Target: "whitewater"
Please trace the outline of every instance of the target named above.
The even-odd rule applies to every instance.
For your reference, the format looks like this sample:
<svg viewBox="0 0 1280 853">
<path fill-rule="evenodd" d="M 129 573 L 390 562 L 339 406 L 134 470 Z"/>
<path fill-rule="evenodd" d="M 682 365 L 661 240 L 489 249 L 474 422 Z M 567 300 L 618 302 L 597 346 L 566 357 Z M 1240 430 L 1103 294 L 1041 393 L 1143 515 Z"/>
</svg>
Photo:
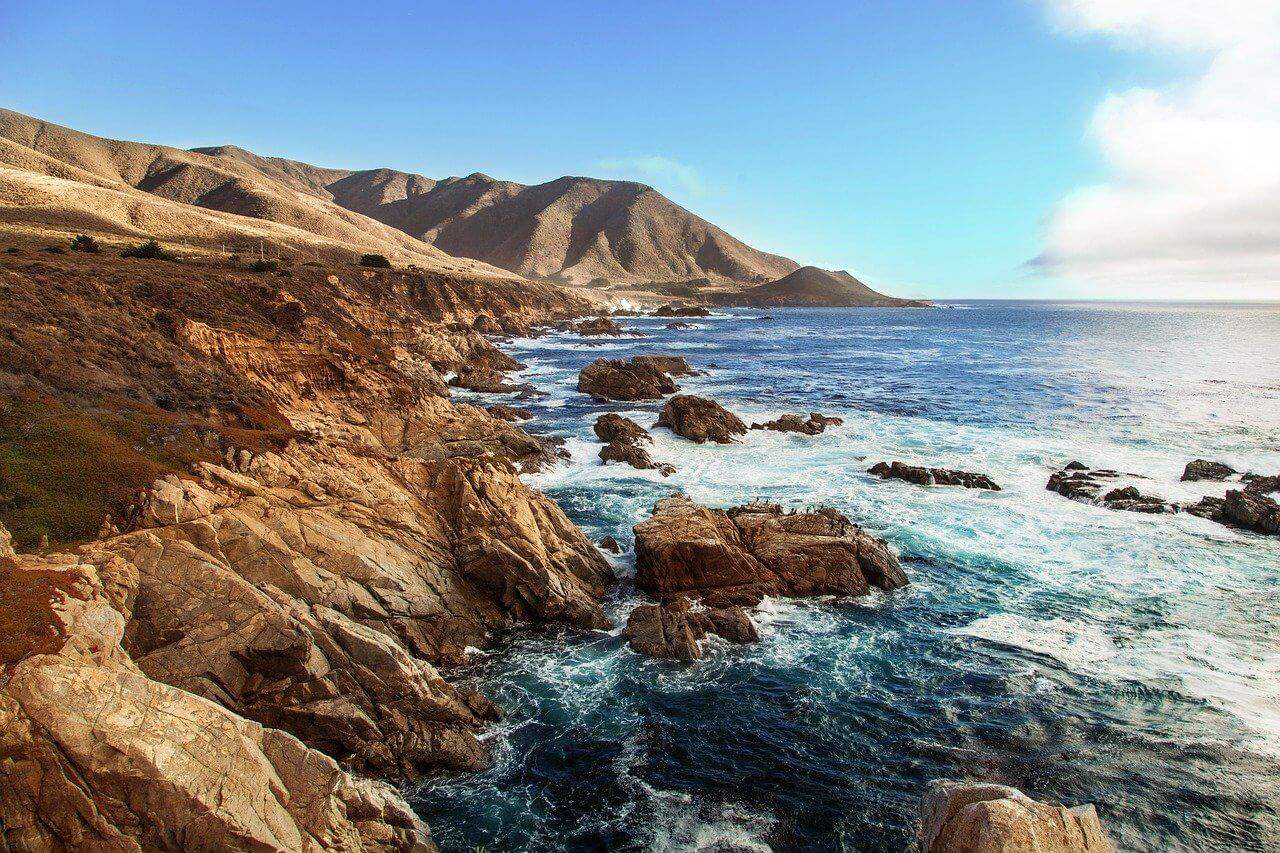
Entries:
<svg viewBox="0 0 1280 853">
<path fill-rule="evenodd" d="M 1049 475 L 1072 460 L 1129 473 L 1144 492 L 1183 502 L 1224 491 L 1223 483 L 1181 483 L 1185 463 L 1203 457 L 1267 475 L 1280 472 L 1280 305 L 970 302 L 932 309 L 726 310 L 675 331 L 658 317 L 622 320 L 644 338 L 591 339 L 564 332 L 506 344 L 545 397 L 529 402 L 531 432 L 562 437 L 572 459 L 526 480 L 552 497 L 593 539 L 614 535 L 625 547 L 613 563 L 622 580 L 605 605 L 616 626 L 644 596 L 632 586 L 631 530 L 660 498 L 677 490 L 708 506 L 732 506 L 758 497 L 796 507 L 832 505 L 895 547 L 911 582 L 907 589 L 856 600 L 765 601 L 753 614 L 763 641 L 743 647 L 711 642 L 706 659 L 689 665 L 644 659 L 628 650 L 620 631 L 553 630 L 515 635 L 456 674 L 499 701 L 507 715 L 487 736 L 495 761 L 485 773 L 431 780 L 410 795 L 444 850 L 901 850 L 911 842 L 922 787 L 933 778 L 976 778 L 1011 783 L 1038 799 L 1093 803 L 1124 850 L 1276 849 L 1280 835 L 1280 541 L 1191 516 L 1130 514 L 1070 500 L 1044 488 Z M 655 428 L 651 457 L 677 466 L 674 476 L 599 463 L 592 423 L 614 410 L 650 427 L 659 405 L 601 404 L 575 391 L 577 371 L 594 358 L 681 354 L 705 374 L 679 381 L 683 391 L 714 398 L 751 424 L 786 412 L 838 414 L 845 423 L 815 437 L 753 430 L 738 444 L 700 446 Z M 865 472 L 874 461 L 894 460 L 987 473 L 1004 488 L 994 493 L 878 480 Z"/>
</svg>

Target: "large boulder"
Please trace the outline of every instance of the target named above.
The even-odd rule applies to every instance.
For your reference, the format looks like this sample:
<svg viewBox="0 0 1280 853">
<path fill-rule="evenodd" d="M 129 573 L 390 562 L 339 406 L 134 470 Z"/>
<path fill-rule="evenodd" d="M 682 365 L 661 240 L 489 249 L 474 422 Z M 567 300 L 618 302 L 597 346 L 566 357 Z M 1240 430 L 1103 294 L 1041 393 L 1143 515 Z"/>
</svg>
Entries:
<svg viewBox="0 0 1280 853">
<path fill-rule="evenodd" d="M 658 400 L 679 390 L 671 375 L 690 375 L 692 372 L 683 357 L 633 357 L 629 362 L 625 360 L 597 359 L 580 370 L 577 390 L 603 400 L 627 401 Z"/>
<path fill-rule="evenodd" d="M 1235 469 L 1223 463 L 1202 459 L 1196 459 L 1186 465 L 1181 478 L 1182 481 L 1223 481 L 1237 473 Z"/>
<path fill-rule="evenodd" d="M 1035 801 L 1016 789 L 1002 785 L 935 780 L 928 787 L 922 801 L 918 848 L 923 853 L 1114 853 L 1116 848 L 1103 827 L 1093 806 L 1087 805 L 1072 808 Z"/>
<path fill-rule="evenodd" d="M 756 605 L 766 596 L 802 597 L 824 595 L 859 596 L 873 588 L 894 589 L 908 582 L 894 553 L 883 540 L 869 534 L 832 508 L 809 512 L 788 512 L 776 504 L 754 503 L 724 511 L 700 506 L 682 494 L 658 501 L 650 518 L 635 527 L 636 584 L 665 602 L 681 597 L 701 598 L 709 606 Z"/>
<path fill-rule="evenodd" d="M 669 464 L 654 462 L 645 448 L 640 445 L 644 442 L 650 442 L 651 438 L 646 430 L 634 421 L 615 413 L 606 413 L 598 418 L 594 427 L 595 434 L 607 444 L 599 451 L 599 457 L 604 463 L 615 462 L 626 464 L 641 470 L 659 470 L 665 477 L 675 472 L 675 468 Z"/>
<path fill-rule="evenodd" d="M 747 428 L 743 421 L 715 401 L 693 395 L 682 394 L 670 398 L 666 403 L 655 426 L 665 426 L 675 433 L 698 443 L 710 441 L 718 443 L 731 443 L 736 436 L 746 434 Z"/>
<path fill-rule="evenodd" d="M 897 479 L 925 486 L 938 485 L 952 485 L 967 488 L 1000 491 L 1000 487 L 988 476 L 984 474 L 948 469 L 909 465 L 898 461 L 894 461 L 890 463 L 880 462 L 872 466 L 867 472 L 883 479 Z"/>
<path fill-rule="evenodd" d="M 646 430 L 633 420 L 613 412 L 598 416 L 593 428 L 596 435 L 600 440 L 606 443 L 618 441 L 630 444 L 635 444 L 641 441 L 648 441 L 652 439 Z"/>
<path fill-rule="evenodd" d="M 807 418 L 798 414 L 785 414 L 774 420 L 762 423 L 752 423 L 751 430 L 767 430 L 783 432 L 794 432 L 809 435 L 816 435 L 822 433 L 829 426 L 835 426 L 843 424 L 843 419 L 815 412 L 809 414 Z"/>
<path fill-rule="evenodd" d="M 0 713 L 0 841 L 6 850 L 173 850 L 186 849 L 267 850 L 434 850 L 426 827 L 389 785 L 352 778 L 331 758 L 286 733 L 260 725 L 193 694 L 147 677 L 121 647 L 133 578 L 120 562 L 98 566 L 64 554 L 48 559 L 29 557 L 0 560 Z"/>
<path fill-rule="evenodd" d="M 617 337 L 623 335 L 623 329 L 617 322 L 607 317 L 602 316 L 594 318 L 585 319 L 575 324 L 573 328 L 582 336 L 606 336 Z"/>
<path fill-rule="evenodd" d="M 642 604 L 634 608 L 628 618 L 625 634 L 633 651 L 646 656 L 690 661 L 702 658 L 701 641 L 710 633 L 732 643 L 747 643 L 759 641 L 758 631 L 741 607 L 716 608 L 703 606 L 699 603 L 681 598 L 666 604 Z"/>
<path fill-rule="evenodd" d="M 1280 535 L 1280 503 L 1267 496 L 1246 490 L 1228 490 L 1223 498 L 1208 496 L 1195 504 L 1184 507 L 1188 513 L 1209 519 L 1225 525 L 1268 535 Z"/>
</svg>

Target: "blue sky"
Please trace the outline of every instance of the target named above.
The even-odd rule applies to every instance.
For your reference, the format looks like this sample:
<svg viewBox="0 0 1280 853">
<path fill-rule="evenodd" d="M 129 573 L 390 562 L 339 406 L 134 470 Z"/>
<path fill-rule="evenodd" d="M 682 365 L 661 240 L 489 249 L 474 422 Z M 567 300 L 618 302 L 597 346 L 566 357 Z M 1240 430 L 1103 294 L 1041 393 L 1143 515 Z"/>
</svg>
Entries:
<svg viewBox="0 0 1280 853">
<path fill-rule="evenodd" d="M 1054 29 L 1042 4 L 1025 0 L 777 4 L 685 3 L 216 3 L 183 9 L 129 1 L 0 5 L 0 105 L 100 135 L 188 146 L 226 143 L 324 165 L 359 168 L 389 166 L 439 177 L 476 171 L 529 183 L 574 173 L 640 179 L 755 246 L 828 267 L 846 268 L 892 293 L 940 297 L 1076 295 L 1080 286 L 1023 266 L 1043 251 L 1046 223 L 1056 205 L 1075 188 L 1103 179 L 1106 166 L 1085 136 L 1092 114 L 1109 92 L 1165 84 L 1181 70 L 1168 57 Z"/>
</svg>

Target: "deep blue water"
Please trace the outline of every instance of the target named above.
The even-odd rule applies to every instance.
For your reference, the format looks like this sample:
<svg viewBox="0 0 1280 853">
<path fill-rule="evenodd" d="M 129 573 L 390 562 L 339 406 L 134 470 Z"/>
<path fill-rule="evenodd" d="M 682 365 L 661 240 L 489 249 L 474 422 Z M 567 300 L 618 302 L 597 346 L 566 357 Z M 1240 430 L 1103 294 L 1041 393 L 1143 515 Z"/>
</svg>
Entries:
<svg viewBox="0 0 1280 853">
<path fill-rule="evenodd" d="M 1182 465 L 1199 456 L 1270 474 L 1280 471 L 1280 305 L 972 302 L 944 310 L 730 311 L 679 332 L 648 318 L 626 322 L 651 337 L 594 342 L 566 334 L 515 343 L 510 350 L 529 365 L 526 377 L 548 392 L 528 429 L 567 437 L 573 462 L 528 480 L 549 493 L 593 538 L 613 534 L 626 543 L 655 500 L 677 489 L 718 507 L 762 496 L 790 505 L 833 504 L 896 546 L 913 583 L 903 591 L 855 601 L 766 602 L 755 614 L 764 639 L 752 647 L 712 646 L 705 660 L 689 665 L 640 659 L 614 631 L 520 634 L 453 677 L 472 680 L 509 712 L 490 735 L 495 765 L 482 774 L 433 780 L 413 795 L 443 849 L 901 850 L 911 842 L 921 789 L 930 778 L 981 778 L 1011 783 L 1037 797 L 1095 804 L 1124 849 L 1268 850 L 1280 844 L 1280 542 L 1184 515 L 1148 517 L 1076 503 L 1044 490 L 1047 477 L 1071 459 L 1134 473 L 1142 490 L 1180 500 L 1223 491 L 1223 484 L 1180 484 Z M 611 407 L 650 425 L 658 407 L 602 406 L 573 391 L 577 370 L 593 358 L 645 352 L 682 354 L 709 375 L 682 382 L 684 389 L 716 398 L 750 422 L 788 411 L 839 414 L 847 423 L 816 438 L 753 431 L 741 445 L 700 447 L 656 429 L 653 457 L 679 467 L 673 478 L 597 462 L 591 423 Z M 884 458 L 988 472 L 1005 488 L 997 494 L 878 481 L 864 470 Z M 607 605 L 618 626 L 637 600 L 629 552 L 616 562 L 622 580 Z"/>
</svg>

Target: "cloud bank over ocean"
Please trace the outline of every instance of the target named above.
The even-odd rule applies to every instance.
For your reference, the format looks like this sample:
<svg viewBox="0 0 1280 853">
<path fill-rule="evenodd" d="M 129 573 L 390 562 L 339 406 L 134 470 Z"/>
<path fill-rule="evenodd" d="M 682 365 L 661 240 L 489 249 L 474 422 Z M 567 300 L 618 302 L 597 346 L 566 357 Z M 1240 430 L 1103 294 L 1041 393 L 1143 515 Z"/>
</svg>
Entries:
<svg viewBox="0 0 1280 853">
<path fill-rule="evenodd" d="M 1159 286 L 1169 289 L 1219 287 L 1223 296 L 1278 296 L 1280 291 L 1280 7 L 1274 0 L 1222 0 L 1213 4 L 1183 0 L 1044 0 L 1054 23 L 1067 33 L 1104 36 L 1132 49 L 1166 54 L 1171 50 L 1205 61 L 1199 74 L 1160 90 L 1143 88 L 1110 94 L 1096 109 L 1087 132 L 1107 164 L 1108 176 L 1102 183 L 1080 189 L 1060 202 L 1048 221 L 1045 247 L 1035 265 L 1053 274 L 1103 284 Z"/>
</svg>

